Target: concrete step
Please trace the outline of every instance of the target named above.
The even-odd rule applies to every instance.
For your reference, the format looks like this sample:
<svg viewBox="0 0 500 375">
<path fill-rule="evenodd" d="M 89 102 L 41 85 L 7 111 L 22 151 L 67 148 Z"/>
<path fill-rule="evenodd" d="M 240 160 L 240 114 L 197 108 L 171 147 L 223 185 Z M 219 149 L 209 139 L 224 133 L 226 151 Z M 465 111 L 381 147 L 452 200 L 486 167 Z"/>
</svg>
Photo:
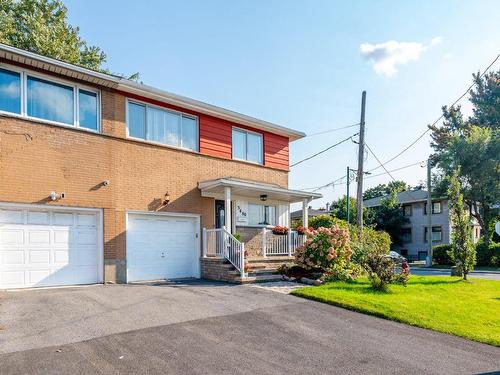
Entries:
<svg viewBox="0 0 500 375">
<path fill-rule="evenodd" d="M 291 262 L 293 261 L 293 257 L 285 256 L 270 256 L 266 257 L 249 257 L 245 259 L 250 263 L 280 263 Z"/>
<path fill-rule="evenodd" d="M 274 281 L 278 281 L 282 280 L 282 275 L 272 274 L 270 275 L 263 275 L 251 276 L 243 278 L 244 279 L 238 278 L 238 282 L 243 284 L 252 283 L 263 282 Z"/>
</svg>

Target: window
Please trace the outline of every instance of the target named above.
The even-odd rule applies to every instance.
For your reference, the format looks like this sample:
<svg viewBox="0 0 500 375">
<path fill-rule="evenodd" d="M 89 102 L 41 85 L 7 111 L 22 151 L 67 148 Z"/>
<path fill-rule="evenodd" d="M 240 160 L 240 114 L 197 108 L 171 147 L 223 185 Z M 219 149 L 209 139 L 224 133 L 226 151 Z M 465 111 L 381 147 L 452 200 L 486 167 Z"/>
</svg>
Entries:
<svg viewBox="0 0 500 375">
<path fill-rule="evenodd" d="M 12 113 L 21 114 L 21 77 L 20 73 L 8 71 L 0 68 L 0 111 L 10 112 Z"/>
<path fill-rule="evenodd" d="M 197 118 L 183 114 L 144 104 L 137 103 L 129 101 L 128 106 L 128 129 L 130 137 L 139 138 L 167 145 L 184 148 L 196 151 L 198 150 L 198 123 Z"/>
<path fill-rule="evenodd" d="M 232 133 L 232 155 L 233 159 L 244 160 L 254 162 L 259 164 L 263 164 L 263 142 L 262 135 L 257 133 L 250 132 L 239 129 L 233 128 Z"/>
<path fill-rule="evenodd" d="M 432 214 L 440 214 L 442 211 L 442 207 L 441 202 L 432 202 Z M 427 213 L 427 204 L 424 204 L 424 215 L 428 214 Z"/>
<path fill-rule="evenodd" d="M 406 256 L 404 257 L 408 256 L 408 250 L 406 249 L 401 249 L 400 251 L 400 255 L 402 256 Z"/>
<path fill-rule="evenodd" d="M 402 228 L 401 233 L 401 241 L 404 243 L 411 243 L 412 241 L 412 232 L 411 228 Z"/>
<path fill-rule="evenodd" d="M 433 226 L 432 229 L 432 242 L 441 242 L 442 240 L 442 227 L 440 226 Z M 428 229 L 426 226 L 424 229 L 424 242 L 428 243 Z"/>
<path fill-rule="evenodd" d="M 408 217 L 412 215 L 412 206 L 410 205 L 403 205 L 403 212 L 404 216 Z"/>
<path fill-rule="evenodd" d="M 427 255 L 427 251 L 418 251 L 418 259 L 419 261 L 423 261 L 426 260 Z"/>
<path fill-rule="evenodd" d="M 273 206 L 269 206 L 257 204 L 248 204 L 248 225 L 276 225 L 276 208 Z"/>
<path fill-rule="evenodd" d="M 79 90 L 79 126 L 85 128 L 96 131 L 98 130 L 98 104 L 97 93 L 91 92 L 84 90 Z"/>
<path fill-rule="evenodd" d="M 42 78 L 25 71 L 17 72 L 0 68 L 0 111 L 16 114 L 26 117 L 34 118 L 95 131 L 99 130 L 100 117 L 99 108 L 99 92 L 81 88 L 78 85 L 55 82 L 49 78 Z"/>
</svg>

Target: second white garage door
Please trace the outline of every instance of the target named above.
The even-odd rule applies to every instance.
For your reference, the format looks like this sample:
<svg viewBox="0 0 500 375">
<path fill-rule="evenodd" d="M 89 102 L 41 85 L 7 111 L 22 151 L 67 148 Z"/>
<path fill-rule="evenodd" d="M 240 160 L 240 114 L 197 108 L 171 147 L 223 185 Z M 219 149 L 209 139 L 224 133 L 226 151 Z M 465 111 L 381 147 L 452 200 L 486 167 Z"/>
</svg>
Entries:
<svg viewBox="0 0 500 375">
<path fill-rule="evenodd" d="M 192 216 L 179 216 L 159 214 L 147 214 L 129 213 L 127 231 L 127 282 L 181 278 L 199 277 L 199 257 L 198 234 L 199 218 Z"/>
</svg>

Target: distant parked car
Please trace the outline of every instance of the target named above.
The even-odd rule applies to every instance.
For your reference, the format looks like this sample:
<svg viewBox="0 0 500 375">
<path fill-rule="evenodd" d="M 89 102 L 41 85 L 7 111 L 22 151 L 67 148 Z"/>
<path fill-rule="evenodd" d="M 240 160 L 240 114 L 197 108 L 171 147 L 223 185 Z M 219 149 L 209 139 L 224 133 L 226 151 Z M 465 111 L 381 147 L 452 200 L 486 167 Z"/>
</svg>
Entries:
<svg viewBox="0 0 500 375">
<path fill-rule="evenodd" d="M 406 258 L 394 251 L 390 251 L 389 256 L 394 262 L 396 266 L 396 269 L 398 269 L 401 271 L 409 272 L 409 265 Z"/>
</svg>

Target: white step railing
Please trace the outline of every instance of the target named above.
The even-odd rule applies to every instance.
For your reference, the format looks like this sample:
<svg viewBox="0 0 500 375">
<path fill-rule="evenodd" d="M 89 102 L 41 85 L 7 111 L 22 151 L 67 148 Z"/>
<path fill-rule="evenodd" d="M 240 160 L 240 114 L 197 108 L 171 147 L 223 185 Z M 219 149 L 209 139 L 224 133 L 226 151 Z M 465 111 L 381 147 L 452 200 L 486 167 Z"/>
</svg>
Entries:
<svg viewBox="0 0 500 375">
<path fill-rule="evenodd" d="M 271 255 L 284 255 L 293 256 L 295 249 L 303 244 L 305 240 L 305 235 L 298 234 L 298 232 L 289 230 L 286 235 L 274 235 L 271 229 L 263 228 L 262 231 L 262 253 L 264 257 Z"/>
<path fill-rule="evenodd" d="M 228 231 L 224 228 L 210 229 L 203 228 L 203 257 L 217 257 L 226 259 L 241 273 L 241 277 L 245 277 L 244 264 L 244 252 L 245 254 L 244 244 L 237 239 Z"/>
</svg>

